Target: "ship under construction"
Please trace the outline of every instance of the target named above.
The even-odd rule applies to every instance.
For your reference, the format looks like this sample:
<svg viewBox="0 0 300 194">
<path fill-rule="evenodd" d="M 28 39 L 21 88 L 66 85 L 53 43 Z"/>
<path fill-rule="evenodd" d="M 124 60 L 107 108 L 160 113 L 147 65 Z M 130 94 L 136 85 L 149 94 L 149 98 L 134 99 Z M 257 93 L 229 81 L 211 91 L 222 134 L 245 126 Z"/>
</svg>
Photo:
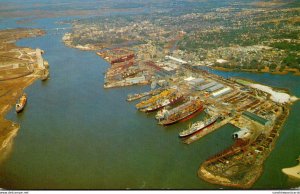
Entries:
<svg viewBox="0 0 300 194">
<path fill-rule="evenodd" d="M 178 122 L 182 120 L 187 120 L 191 118 L 197 113 L 202 111 L 203 109 L 203 104 L 201 100 L 197 98 L 193 98 L 183 104 L 170 110 L 164 109 L 163 110 L 158 112 L 156 116 L 156 117 L 159 121 L 159 124 L 164 125 L 170 125 Z"/>
<path fill-rule="evenodd" d="M 160 99 L 158 100 L 148 107 L 140 110 L 143 112 L 150 112 L 155 111 L 164 107 L 170 105 L 174 104 L 183 100 L 184 98 L 183 94 L 174 92 L 175 93 L 172 93 L 165 98 Z"/>
<path fill-rule="evenodd" d="M 151 106 L 155 105 L 155 103 L 158 103 L 156 102 L 167 97 L 173 93 L 174 93 L 178 90 L 174 89 L 167 89 L 169 90 L 165 90 L 158 94 L 153 96 L 150 98 L 146 100 L 142 101 L 136 105 L 136 108 L 140 110 L 143 109 L 145 109 Z"/>
</svg>

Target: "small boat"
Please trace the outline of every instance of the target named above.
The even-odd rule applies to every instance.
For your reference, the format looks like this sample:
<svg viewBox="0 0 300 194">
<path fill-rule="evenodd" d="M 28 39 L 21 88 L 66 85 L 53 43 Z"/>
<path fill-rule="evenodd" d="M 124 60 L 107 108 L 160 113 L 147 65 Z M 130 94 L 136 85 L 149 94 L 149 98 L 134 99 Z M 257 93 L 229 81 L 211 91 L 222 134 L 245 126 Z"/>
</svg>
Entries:
<svg viewBox="0 0 300 194">
<path fill-rule="evenodd" d="M 15 107 L 17 113 L 21 112 L 24 108 L 26 104 L 27 100 L 27 96 L 24 92 L 23 94 L 19 100 Z"/>
<path fill-rule="evenodd" d="M 140 94 L 129 94 L 127 98 L 127 101 L 130 101 L 128 102 L 136 100 L 143 97 L 147 95 L 147 93 L 142 93 Z"/>
<path fill-rule="evenodd" d="M 287 175 L 291 178 L 293 179 L 300 180 L 300 155 L 297 160 L 299 163 L 299 164 L 293 167 L 288 168 L 284 168 L 283 167 L 282 172 Z"/>
</svg>

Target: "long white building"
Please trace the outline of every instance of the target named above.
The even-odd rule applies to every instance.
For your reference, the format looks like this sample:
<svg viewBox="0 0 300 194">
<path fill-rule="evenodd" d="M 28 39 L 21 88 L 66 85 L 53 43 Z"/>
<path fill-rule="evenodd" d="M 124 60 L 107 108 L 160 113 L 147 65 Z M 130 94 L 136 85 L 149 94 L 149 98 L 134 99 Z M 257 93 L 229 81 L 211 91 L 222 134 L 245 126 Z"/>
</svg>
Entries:
<svg viewBox="0 0 300 194">
<path fill-rule="evenodd" d="M 166 55 L 168 56 L 165 56 L 166 59 L 170 59 L 183 64 L 186 64 L 187 62 L 181 59 L 180 59 L 170 56 Z"/>
<path fill-rule="evenodd" d="M 225 94 L 229 93 L 232 89 L 228 87 L 225 88 L 218 91 L 214 92 L 210 95 L 213 95 L 211 96 L 215 98 Z"/>
</svg>

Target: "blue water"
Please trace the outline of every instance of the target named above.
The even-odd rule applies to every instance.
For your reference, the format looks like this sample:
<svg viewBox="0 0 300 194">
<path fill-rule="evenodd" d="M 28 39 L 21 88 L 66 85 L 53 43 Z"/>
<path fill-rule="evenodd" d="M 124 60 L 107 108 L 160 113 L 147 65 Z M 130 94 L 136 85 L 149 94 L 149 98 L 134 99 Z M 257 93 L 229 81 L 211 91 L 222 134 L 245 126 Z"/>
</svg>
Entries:
<svg viewBox="0 0 300 194">
<path fill-rule="evenodd" d="M 178 137 L 178 132 L 187 127 L 188 123 L 181 123 L 168 127 L 158 126 L 152 114 L 144 114 L 135 110 L 134 103 L 129 103 L 125 101 L 127 94 L 149 90 L 149 86 L 141 86 L 113 89 L 103 89 L 103 75 L 109 65 L 93 52 L 82 51 L 66 47 L 61 41 L 62 33 L 55 33 L 50 29 L 45 36 L 41 37 L 20 40 L 17 45 L 45 50 L 44 58 L 49 62 L 51 79 L 46 82 L 37 81 L 26 89 L 29 99 L 26 109 L 21 115 L 17 115 L 12 111 L 7 115 L 8 119 L 15 121 L 21 125 L 19 132 L 14 141 L 12 152 L 9 156 L 0 166 L 0 187 L 10 189 L 124 189 L 128 188 L 143 189 L 217 189 L 222 186 L 207 183 L 197 177 L 197 171 L 200 165 L 204 160 L 226 148 L 232 144 L 231 134 L 238 129 L 230 125 L 226 125 L 215 132 L 190 145 L 184 145 Z M 295 160 L 299 154 L 299 147 L 297 143 L 300 137 L 299 124 L 296 119 L 300 109 L 300 104 L 296 103 L 292 108 L 290 116 L 286 123 L 274 150 L 266 162 L 264 172 L 253 188 L 259 189 L 288 188 L 292 186 L 285 175 L 281 174 L 281 168 L 296 165 Z M 288 75 L 254 74 L 250 73 L 233 73 L 213 71 L 218 74 L 226 77 L 231 76 L 245 77 L 272 86 L 288 88 L 293 95 L 300 96 L 299 83 L 299 77 Z M 30 27 L 46 29 L 62 27 L 56 23 L 67 18 L 47 19 L 36 20 Z M 7 22 L 0 28 L 11 28 L 27 25 Z"/>
</svg>

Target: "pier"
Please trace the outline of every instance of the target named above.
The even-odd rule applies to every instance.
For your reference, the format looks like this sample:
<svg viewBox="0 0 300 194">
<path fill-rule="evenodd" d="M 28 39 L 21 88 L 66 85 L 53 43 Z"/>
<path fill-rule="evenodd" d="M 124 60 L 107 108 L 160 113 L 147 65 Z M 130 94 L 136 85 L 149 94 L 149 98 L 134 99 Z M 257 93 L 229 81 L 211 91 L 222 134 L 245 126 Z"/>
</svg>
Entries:
<svg viewBox="0 0 300 194">
<path fill-rule="evenodd" d="M 186 144 L 190 144 L 196 141 L 201 139 L 203 137 L 211 133 L 225 125 L 230 122 L 233 118 L 234 117 L 228 117 L 221 121 L 210 126 L 206 128 L 185 139 L 182 141 Z"/>
<path fill-rule="evenodd" d="M 36 54 L 37 60 L 38 68 L 43 69 L 45 69 L 44 61 L 42 57 L 42 55 L 43 51 L 41 49 L 37 48 L 36 50 Z"/>
</svg>

